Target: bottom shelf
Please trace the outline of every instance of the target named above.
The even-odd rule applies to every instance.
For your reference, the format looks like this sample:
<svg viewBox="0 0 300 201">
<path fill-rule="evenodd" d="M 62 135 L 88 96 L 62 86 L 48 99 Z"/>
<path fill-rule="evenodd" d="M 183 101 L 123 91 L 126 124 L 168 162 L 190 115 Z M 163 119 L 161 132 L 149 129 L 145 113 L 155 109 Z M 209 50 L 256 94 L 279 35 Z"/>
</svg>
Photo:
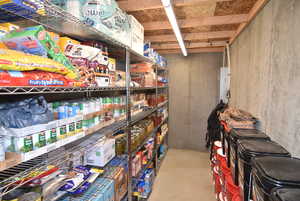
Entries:
<svg viewBox="0 0 300 201">
<path fill-rule="evenodd" d="M 168 149 L 166 149 L 166 150 L 163 156 L 162 156 L 158 159 L 156 160 L 158 160 L 157 164 L 158 164 L 156 168 L 156 175 L 154 175 L 154 178 L 152 183 L 151 190 L 147 196 L 147 197 L 138 196 L 134 196 L 134 197 L 133 201 L 147 201 L 150 197 L 152 193 L 156 177 L 157 177 L 157 173 L 159 172 L 160 168 L 161 167 L 166 156 L 168 151 Z"/>
</svg>

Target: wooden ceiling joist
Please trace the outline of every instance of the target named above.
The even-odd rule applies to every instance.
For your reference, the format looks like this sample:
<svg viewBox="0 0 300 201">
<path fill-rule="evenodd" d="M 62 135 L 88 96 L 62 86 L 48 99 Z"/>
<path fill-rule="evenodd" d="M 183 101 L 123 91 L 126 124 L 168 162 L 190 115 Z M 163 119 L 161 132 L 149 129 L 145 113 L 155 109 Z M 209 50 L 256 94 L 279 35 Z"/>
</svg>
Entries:
<svg viewBox="0 0 300 201">
<path fill-rule="evenodd" d="M 222 47 L 215 47 L 211 48 L 201 48 L 187 49 L 187 51 L 189 54 L 196 53 L 204 53 L 219 52 L 223 52 L 224 50 L 224 48 Z M 159 50 L 157 51 L 161 54 L 181 54 L 181 49 L 170 49 L 166 50 Z"/>
<path fill-rule="evenodd" d="M 235 33 L 235 31 L 218 31 L 214 32 L 208 32 L 190 33 L 182 33 L 184 40 L 188 41 L 199 40 L 206 40 L 224 38 L 231 38 Z M 146 36 L 146 40 L 153 42 L 172 42 L 177 41 L 176 37 L 172 34 L 169 35 L 160 35 L 150 36 Z"/>
<path fill-rule="evenodd" d="M 203 42 L 187 43 L 185 44 L 186 48 L 194 48 L 211 47 L 221 47 L 226 45 L 228 43 L 225 41 L 217 41 L 219 42 L 206 43 L 208 42 Z M 150 45 L 156 50 L 169 49 L 177 49 L 181 47 L 177 44 L 179 43 L 169 43 L 165 44 L 161 43 L 162 44 L 154 44 Z"/>
<path fill-rule="evenodd" d="M 238 28 L 236 32 L 230 40 L 230 44 L 232 44 L 234 41 L 240 34 L 249 24 L 255 17 L 258 13 L 270 0 L 258 0 L 250 11 L 248 15 L 248 19 L 247 22 L 241 23 Z"/>
<path fill-rule="evenodd" d="M 146 10 L 151 9 L 155 9 L 162 8 L 161 0 L 127 0 L 125 1 L 118 1 L 119 7 L 123 10 L 124 10 L 128 12 Z M 218 2 L 229 1 L 233 1 L 231 0 L 174 0 L 175 6 L 187 6 L 196 5 L 205 2 L 209 2 L 213 1 Z"/>
<path fill-rule="evenodd" d="M 219 25 L 230 24 L 236 24 L 243 23 L 248 21 L 248 15 L 246 14 L 239 14 L 241 15 L 236 15 L 216 16 L 212 16 L 195 18 L 180 20 L 178 20 L 178 23 L 181 28 L 189 28 L 205 26 Z M 156 22 L 152 22 L 144 23 L 144 29 L 147 31 L 172 29 L 171 25 L 170 25 L 169 21 L 154 21 Z"/>
</svg>

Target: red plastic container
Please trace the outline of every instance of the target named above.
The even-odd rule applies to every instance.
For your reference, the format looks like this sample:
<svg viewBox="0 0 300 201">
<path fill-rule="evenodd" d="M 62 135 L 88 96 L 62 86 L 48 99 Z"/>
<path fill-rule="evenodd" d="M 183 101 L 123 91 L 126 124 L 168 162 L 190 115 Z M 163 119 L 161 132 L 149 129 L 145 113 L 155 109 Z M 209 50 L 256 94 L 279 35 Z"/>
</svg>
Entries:
<svg viewBox="0 0 300 201">
<path fill-rule="evenodd" d="M 233 201 L 234 196 L 239 195 L 240 191 L 239 186 L 236 186 L 234 183 L 233 179 L 231 175 L 227 175 L 226 178 L 225 184 L 226 194 L 227 200 L 232 201 Z"/>
<path fill-rule="evenodd" d="M 240 194 L 236 194 L 235 196 L 234 194 L 232 201 L 241 201 L 241 199 Z"/>
<path fill-rule="evenodd" d="M 226 155 L 224 154 L 223 153 L 222 147 L 221 149 L 220 147 L 217 151 L 216 158 L 217 160 L 219 165 L 220 165 L 225 162 L 226 164 L 227 162 Z"/>
<path fill-rule="evenodd" d="M 218 167 L 214 167 L 213 172 L 213 176 L 215 187 L 215 193 L 218 194 L 220 193 L 222 189 L 220 181 L 220 176 L 218 171 Z"/>
<path fill-rule="evenodd" d="M 221 178 L 224 184 L 225 182 L 227 177 L 231 177 L 231 172 L 230 168 L 227 167 L 227 163 L 223 161 L 221 163 Z"/>
</svg>

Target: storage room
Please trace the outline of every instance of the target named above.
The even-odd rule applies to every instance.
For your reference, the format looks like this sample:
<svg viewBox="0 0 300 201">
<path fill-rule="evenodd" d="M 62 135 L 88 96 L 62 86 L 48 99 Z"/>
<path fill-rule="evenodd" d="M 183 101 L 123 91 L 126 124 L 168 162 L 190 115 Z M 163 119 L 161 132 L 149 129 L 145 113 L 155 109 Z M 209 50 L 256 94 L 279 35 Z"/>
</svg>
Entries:
<svg viewBox="0 0 300 201">
<path fill-rule="evenodd" d="M 0 201 L 300 201 L 300 125 L 300 0 L 0 0 Z"/>
</svg>

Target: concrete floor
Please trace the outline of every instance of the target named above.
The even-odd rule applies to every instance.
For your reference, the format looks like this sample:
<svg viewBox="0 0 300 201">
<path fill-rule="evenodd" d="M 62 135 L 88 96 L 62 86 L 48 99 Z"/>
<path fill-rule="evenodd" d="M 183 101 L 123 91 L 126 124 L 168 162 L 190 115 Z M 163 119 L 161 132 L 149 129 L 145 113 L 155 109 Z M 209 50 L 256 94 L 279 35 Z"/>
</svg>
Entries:
<svg viewBox="0 0 300 201">
<path fill-rule="evenodd" d="M 209 154 L 201 152 L 186 150 L 170 149 L 168 152 L 166 157 L 159 172 L 158 176 L 155 181 L 152 194 L 149 200 L 150 201 L 215 201 L 216 200 L 213 188 L 209 164 Z"/>
</svg>

